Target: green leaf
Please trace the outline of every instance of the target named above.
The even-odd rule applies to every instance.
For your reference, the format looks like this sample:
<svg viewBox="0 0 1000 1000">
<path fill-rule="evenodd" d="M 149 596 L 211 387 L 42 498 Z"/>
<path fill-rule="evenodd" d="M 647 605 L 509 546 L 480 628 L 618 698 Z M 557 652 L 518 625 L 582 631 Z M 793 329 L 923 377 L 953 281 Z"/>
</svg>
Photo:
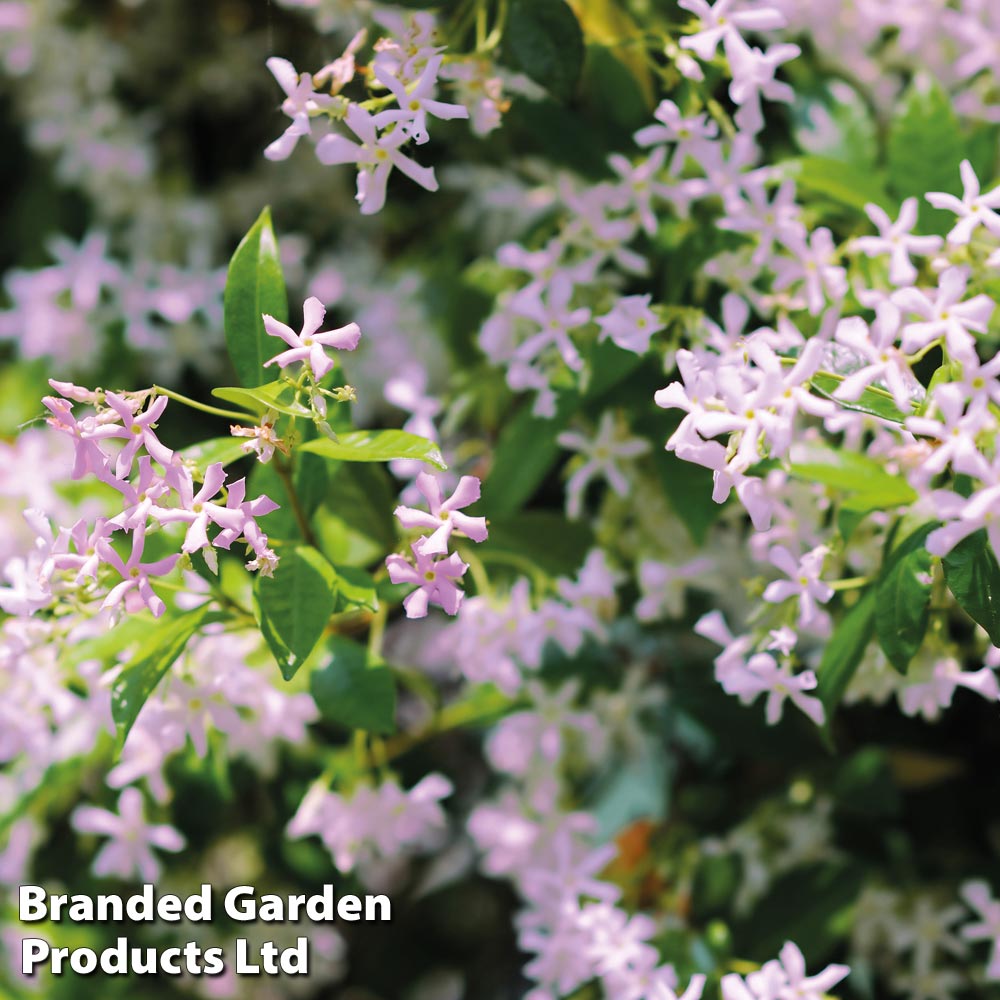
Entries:
<svg viewBox="0 0 1000 1000">
<path fill-rule="evenodd" d="M 232 437 L 223 437 L 206 440 L 191 446 L 185 447 L 182 452 L 184 460 L 192 462 L 196 465 L 198 471 L 203 477 L 208 466 L 218 463 L 227 466 L 247 456 L 243 448 L 245 440 Z"/>
<path fill-rule="evenodd" d="M 313 651 L 336 607 L 339 586 L 337 573 L 321 553 L 308 546 L 281 549 L 279 564 L 272 577 L 258 577 L 255 588 L 255 607 L 262 633 L 274 656 L 285 680 L 290 680 Z"/>
<path fill-rule="evenodd" d="M 979 530 L 961 541 L 943 558 L 945 580 L 951 592 L 962 609 L 977 623 L 985 629 L 993 645 L 1000 645 L 1000 567 L 984 530 Z"/>
<path fill-rule="evenodd" d="M 724 508 L 724 504 L 716 503 L 712 498 L 712 472 L 703 466 L 677 458 L 676 454 L 664 451 L 656 453 L 655 460 L 661 485 L 671 507 L 683 523 L 692 540 L 697 545 L 703 545 L 711 528 L 719 518 Z"/>
<path fill-rule="evenodd" d="M 366 648 L 344 637 L 333 637 L 328 646 L 333 658 L 324 668 L 313 671 L 310 677 L 310 691 L 324 719 L 351 729 L 359 729 L 381 734 L 392 733 L 395 728 L 396 693 L 392 672 L 384 666 L 370 664 Z"/>
<path fill-rule="evenodd" d="M 118 732 L 119 740 L 123 743 L 142 708 L 166 672 L 182 653 L 187 644 L 212 614 L 205 606 L 147 630 L 145 639 L 130 662 L 126 664 L 114 682 L 111 691 L 112 713 Z"/>
<path fill-rule="evenodd" d="M 895 210 L 897 206 L 877 177 L 870 172 L 852 166 L 842 161 L 821 156 L 806 156 L 787 163 L 787 171 L 795 180 L 798 187 L 807 192 L 822 195 L 863 213 L 866 204 L 874 203 L 889 211 Z"/>
<path fill-rule="evenodd" d="M 506 424 L 500 434 L 489 475 L 483 485 L 483 509 L 488 510 L 491 518 L 517 513 L 533 495 L 555 463 L 561 451 L 555 438 L 568 424 L 578 402 L 576 394 L 565 394 L 560 399 L 555 416 L 550 419 L 533 416 L 530 405 L 524 406 Z"/>
<path fill-rule="evenodd" d="M 927 387 L 925 397 L 918 409 L 918 413 L 922 415 L 927 413 L 932 404 L 935 391 L 940 385 L 962 380 L 962 367 L 959 361 L 949 360 L 940 365 L 933 373 Z"/>
<path fill-rule="evenodd" d="M 373 612 L 378 610 L 378 600 L 375 582 L 371 574 L 360 568 L 346 565 L 336 565 L 335 569 L 339 577 L 338 596 L 336 612 L 341 613 L 361 609 Z"/>
<path fill-rule="evenodd" d="M 966 146 L 951 98 L 937 82 L 925 76 L 918 76 L 899 105 L 899 112 L 890 125 L 887 150 L 888 182 L 891 191 L 899 200 L 913 195 L 920 199 L 918 232 L 945 234 L 954 222 L 953 214 L 932 208 L 924 199 L 926 192 L 939 191 L 960 194 L 961 188 L 958 165 L 966 154 Z"/>
<path fill-rule="evenodd" d="M 396 524 L 392 514 L 396 501 L 396 494 L 388 473 L 379 464 L 352 463 L 334 465 L 327 493 L 313 520 L 313 527 L 325 555 L 336 565 L 366 566 L 380 559 L 397 545 Z"/>
<path fill-rule="evenodd" d="M 901 424 L 916 411 L 912 409 L 907 413 L 900 412 L 891 395 L 882 390 L 870 386 L 865 389 L 857 400 L 851 401 L 836 399 L 833 395 L 843 381 L 843 376 L 818 371 L 810 380 L 810 384 L 820 395 L 834 400 L 841 408 Z"/>
<path fill-rule="evenodd" d="M 74 670 L 87 661 L 99 661 L 106 669 L 121 660 L 123 652 L 134 645 L 138 646 L 150 633 L 150 624 L 148 618 L 142 615 L 128 616 L 115 626 L 100 634 L 68 646 L 61 656 L 62 665 Z"/>
<path fill-rule="evenodd" d="M 621 349 L 609 339 L 595 344 L 588 354 L 587 363 L 590 374 L 585 396 L 589 400 L 597 399 L 626 378 L 642 364 L 643 358 L 634 352 Z"/>
<path fill-rule="evenodd" d="M 841 503 L 842 509 L 858 513 L 912 504 L 918 498 L 904 478 L 887 472 L 884 466 L 862 454 L 816 444 L 796 444 L 791 448 L 787 470 L 792 477 L 804 482 L 817 483 L 846 494 Z"/>
<path fill-rule="evenodd" d="M 642 112 L 647 112 L 655 106 L 656 90 L 650 63 L 642 50 L 630 42 L 641 35 L 641 27 L 618 0 L 568 0 L 588 44 L 588 63 L 585 67 L 585 76 L 588 69 L 593 73 L 595 90 L 599 79 L 605 81 L 605 93 L 600 95 L 608 110 L 608 114 L 628 126 L 630 135 L 643 125 Z M 623 79 L 610 62 L 612 58 L 629 73 L 630 79 Z"/>
<path fill-rule="evenodd" d="M 47 381 L 52 372 L 51 358 L 44 357 L 26 361 L 13 362 L 7 358 L 0 370 L 0 437 L 15 437 L 22 424 L 49 414 L 44 410 L 40 402 L 41 397 L 53 393 Z"/>
<path fill-rule="evenodd" d="M 506 63 L 516 70 L 520 70 L 561 100 L 568 100 L 572 97 L 583 66 L 585 48 L 582 30 L 571 8 L 562 0 L 512 0 L 503 37 Z"/>
<path fill-rule="evenodd" d="M 304 405 L 295 401 L 294 387 L 284 380 L 279 380 L 252 388 L 234 387 L 220 387 L 212 390 L 212 394 L 218 398 L 244 407 L 261 415 L 271 410 L 294 417 L 304 417 L 312 419 L 312 410 Z"/>
<path fill-rule="evenodd" d="M 932 558 L 925 546 L 927 536 L 936 526 L 936 521 L 922 526 L 912 533 L 887 556 L 876 587 L 877 601 L 875 619 L 878 641 L 890 662 L 898 671 L 905 674 L 910 662 L 920 647 L 927 629 L 932 585 L 930 571 Z"/>
<path fill-rule="evenodd" d="M 265 380 L 264 362 L 279 352 L 283 345 L 266 334 L 261 314 L 268 314 L 283 322 L 288 320 L 287 296 L 279 255 L 278 245 L 272 225 L 270 209 L 266 206 L 237 248 L 230 261 L 224 296 L 224 325 L 227 348 L 239 381 L 246 386 L 258 386 Z"/>
<path fill-rule="evenodd" d="M 387 462 L 399 459 L 417 459 L 442 470 L 447 469 L 437 444 L 427 439 L 401 430 L 384 430 L 380 431 L 354 431 L 340 434 L 336 442 L 324 437 L 301 446 L 299 450 L 318 455 L 328 459 L 352 462 Z"/>
<path fill-rule="evenodd" d="M 876 588 L 869 586 L 837 626 L 823 653 L 818 670 L 817 694 L 825 708 L 828 728 L 834 710 L 839 703 L 860 662 L 874 629 L 874 618 L 877 600 Z"/>
<path fill-rule="evenodd" d="M 518 560 L 538 567 L 551 576 L 574 576 L 595 542 L 592 528 L 582 521 L 569 522 L 561 512 L 546 510 L 528 510 L 514 516 L 490 517 L 489 538 L 475 550 L 487 565 L 497 556 L 496 563 L 502 566 Z"/>
</svg>

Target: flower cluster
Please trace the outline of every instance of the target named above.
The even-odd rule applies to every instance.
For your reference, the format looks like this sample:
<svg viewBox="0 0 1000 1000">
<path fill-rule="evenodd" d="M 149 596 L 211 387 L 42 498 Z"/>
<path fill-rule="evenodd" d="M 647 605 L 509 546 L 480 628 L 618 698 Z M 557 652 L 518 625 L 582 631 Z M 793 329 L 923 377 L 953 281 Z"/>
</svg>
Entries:
<svg viewBox="0 0 1000 1000">
<path fill-rule="evenodd" d="M 594 550 L 588 556 L 576 579 L 560 578 L 555 581 L 555 592 L 533 602 L 530 582 L 525 576 L 518 579 L 503 598 L 481 593 L 464 603 L 457 622 L 445 639 L 453 646 L 455 662 L 468 680 L 474 683 L 492 682 L 509 695 L 521 690 L 526 671 L 539 671 L 549 643 L 571 655 L 579 652 L 588 637 L 606 638 L 606 619 L 612 617 L 615 606 L 615 589 L 621 578 L 608 563 L 603 550 Z"/>
<path fill-rule="evenodd" d="M 105 344 L 98 333 L 113 323 L 124 322 L 124 338 L 130 349 L 156 359 L 158 377 L 168 381 L 190 360 L 209 370 L 205 340 L 218 342 L 222 319 L 222 292 L 225 281 L 225 270 L 149 263 L 139 268 L 127 266 L 111 255 L 107 233 L 92 230 L 78 245 L 63 236 L 48 240 L 48 251 L 55 263 L 35 270 L 19 269 L 8 272 L 3 282 L 11 305 L 0 312 L 0 341 L 10 341 L 23 359 L 51 357 L 76 370 L 90 371 Z M 172 328 L 170 338 L 166 334 L 168 323 Z"/>
<path fill-rule="evenodd" d="M 801 951 L 793 942 L 786 942 L 780 953 L 779 959 L 766 962 L 759 972 L 752 973 L 744 979 L 734 973 L 723 977 L 721 985 L 723 1000 L 777 1000 L 788 995 L 800 997 L 804 1000 L 820 1000 L 829 993 L 830 989 L 842 980 L 850 971 L 846 965 L 831 965 L 818 974 L 811 976 L 806 975 L 806 963 Z"/>
<path fill-rule="evenodd" d="M 121 495 L 122 511 L 90 525 L 83 521 L 54 532 L 43 517 L 38 525 L 39 543 L 33 555 L 38 577 L 25 583 L 25 591 L 3 597 L 5 611 L 23 614 L 49 605 L 54 591 L 78 590 L 87 597 L 95 597 L 109 572 L 120 579 L 103 597 L 103 609 L 122 607 L 132 613 L 145 606 L 157 617 L 165 611 L 165 603 L 155 592 L 152 581 L 173 572 L 182 558 L 200 551 L 210 566 L 217 565 L 217 549 L 227 550 L 242 541 L 252 556 L 247 568 L 271 574 L 278 560 L 257 520 L 278 507 L 268 496 L 247 500 L 245 479 L 228 483 L 222 463 L 213 463 L 201 471 L 159 440 L 155 429 L 169 401 L 154 390 L 120 393 L 87 390 L 68 383 L 51 382 L 60 396 L 45 397 L 49 425 L 72 439 L 75 447 L 74 479 L 92 475 Z M 152 559 L 146 554 L 147 539 L 173 523 L 186 526 L 179 552 Z M 112 544 L 123 537 L 129 549 L 123 556 Z M 80 416 L 74 406 L 90 404 L 94 411 Z"/>
<path fill-rule="evenodd" d="M 456 878 L 491 898 L 461 955 L 404 987 L 415 996 L 453 997 L 484 988 L 466 975 L 477 936 L 495 948 L 511 915 L 522 978 L 488 986 L 542 1000 L 582 995 L 627 1000 L 810 1000 L 867 993 L 959 1000 L 1000 977 L 1000 904 L 990 883 L 996 809 L 982 791 L 1000 682 L 1000 623 L 990 595 L 999 586 L 1000 188 L 995 189 L 999 15 L 984 0 L 806 3 L 778 0 L 468 2 L 402 14 L 371 0 L 280 0 L 265 16 L 248 0 L 229 0 L 206 47 L 187 47 L 167 103 L 155 90 L 168 35 L 187 25 L 169 4 L 0 3 L 0 59 L 28 154 L 47 158 L 16 202 L 61 207 L 49 187 L 71 186 L 87 213 L 57 223 L 83 241 L 47 240 L 51 266 L 7 272 L 0 335 L 15 353 L 0 419 L 10 433 L 35 411 L 45 356 L 57 356 L 88 384 L 145 384 L 150 354 L 167 389 L 112 393 L 54 381 L 47 424 L 0 443 L 0 514 L 17 519 L 0 544 L 0 884 L 43 879 L 57 840 L 73 829 L 96 877 L 152 880 L 180 869 L 230 883 L 314 877 L 324 855 L 297 843 L 268 871 L 275 839 L 316 837 L 341 875 L 391 893 L 404 933 L 440 906 L 429 890 Z M 301 328 L 253 308 L 222 315 L 220 253 L 263 201 L 300 227 L 262 267 L 241 243 L 277 311 L 285 284 L 304 305 Z M 263 157 L 285 161 L 304 138 L 316 154 L 289 165 L 235 169 L 238 119 L 259 104 L 267 60 L 288 126 Z M 158 439 L 169 397 L 231 421 L 231 435 L 182 454 Z M 241 387 L 216 392 L 244 412 L 207 407 L 171 390 L 190 380 L 200 391 L 223 355 L 204 336 L 222 328 Z M 385 207 L 396 169 L 427 190 L 450 187 L 449 212 L 427 217 L 421 194 Z M 255 492 L 289 497 L 285 517 L 225 471 L 241 450 L 258 458 Z M 272 54 L 275 38 L 289 53 L 320 45 L 341 56 L 311 74 Z M 496 130 L 507 112 L 516 94 L 503 141 L 480 144 L 440 121 L 465 118 L 478 137 Z M 782 896 L 803 887 L 801 936 L 780 917 Z M 322 166 L 355 164 L 358 208 Z M 246 543 L 250 568 L 280 579 L 254 581 L 218 552 Z M 223 977 L 207 989 L 257 1000 L 268 990 Z M 361 939 L 350 988 L 392 993 L 396 983 L 367 983 Z M 130 700 L 152 657 L 166 656 L 141 707 Z M 269 810 L 242 794 L 248 764 Z M 327 331 L 325 304 L 359 321 Z M 0 958 L 15 957 L 19 936 L 3 931 Z M 213 46 L 243 24 L 245 46 Z M 303 10 L 328 38 L 305 40 Z M 191 818 L 209 793 L 229 803 Z M 17 263 L 38 264 L 35 233 Z"/>
<path fill-rule="evenodd" d="M 376 787 L 357 786 L 349 797 L 333 793 L 322 782 L 313 785 L 302 801 L 288 828 L 288 835 L 293 839 L 318 834 L 330 853 L 337 869 L 345 874 L 380 859 L 398 858 L 402 853 L 426 851 L 438 845 L 447 831 L 447 819 L 440 803 L 452 793 L 452 784 L 440 774 L 430 774 L 406 792 L 394 780 L 386 780 Z"/>
<path fill-rule="evenodd" d="M 357 199 L 364 215 L 376 214 L 384 207 L 389 176 L 395 168 L 426 190 L 436 191 L 439 186 L 432 168 L 422 167 L 402 150 L 410 144 L 423 145 L 429 141 L 428 117 L 446 120 L 470 118 L 466 106 L 439 101 L 435 96 L 444 63 L 443 48 L 434 44 L 435 24 L 431 14 L 415 14 L 405 34 L 399 38 L 385 38 L 376 43 L 374 59 L 364 72 L 373 97 L 360 103 L 349 100 L 340 93 L 353 81 L 357 70 L 355 55 L 365 43 L 365 32 L 358 33 L 339 58 L 313 74 L 299 74 L 288 60 L 272 56 L 266 63 L 286 96 L 281 109 L 292 121 L 284 133 L 264 151 L 270 160 L 287 159 L 302 136 L 315 143 L 316 158 L 324 165 L 352 163 L 358 166 Z M 493 127 L 503 104 L 496 83 L 484 76 L 481 66 L 459 64 L 451 69 L 450 78 L 464 82 L 464 90 L 482 89 L 475 115 L 475 127 L 481 134 Z M 333 122 L 344 122 L 354 139 L 330 129 Z"/>
<path fill-rule="evenodd" d="M 448 554 L 449 542 L 454 532 L 475 542 L 485 541 L 488 535 L 486 519 L 463 514 L 461 510 L 480 499 L 480 480 L 473 476 L 462 476 L 453 494 L 445 500 L 438 480 L 430 473 L 420 472 L 416 478 L 416 486 L 429 505 L 429 512 L 405 506 L 396 507 L 395 515 L 405 530 L 431 531 L 410 544 L 413 560 L 399 553 L 390 554 L 385 561 L 390 579 L 394 584 L 414 584 L 417 588 L 403 602 L 408 618 L 425 617 L 431 603 L 440 606 L 447 614 L 457 615 L 465 595 L 459 583 L 469 567 L 455 552 Z"/>
</svg>

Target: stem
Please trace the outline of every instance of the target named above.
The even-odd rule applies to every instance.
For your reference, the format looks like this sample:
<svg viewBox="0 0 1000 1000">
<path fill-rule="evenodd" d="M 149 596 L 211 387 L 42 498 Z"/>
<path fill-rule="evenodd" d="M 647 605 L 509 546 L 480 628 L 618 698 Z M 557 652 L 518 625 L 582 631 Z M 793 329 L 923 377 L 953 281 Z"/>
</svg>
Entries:
<svg viewBox="0 0 1000 1000">
<path fill-rule="evenodd" d="M 731 139 L 735 137 L 736 133 L 736 129 L 731 118 L 719 102 L 714 98 L 709 98 L 706 104 L 707 109 L 719 125 L 722 131 L 726 137 Z"/>
<path fill-rule="evenodd" d="M 318 548 L 318 542 L 303 508 L 294 484 L 293 478 L 290 467 L 276 453 L 273 460 L 273 465 L 287 492 L 294 517 L 306 543 L 314 548 Z"/>
<path fill-rule="evenodd" d="M 387 605 L 383 602 L 379 602 L 379 607 L 371 621 L 367 647 L 369 656 L 380 656 L 388 613 Z"/>
<path fill-rule="evenodd" d="M 944 337 L 939 337 L 929 343 L 915 354 L 906 356 L 906 361 L 911 365 L 916 363 L 932 350 L 943 345 Z"/>
<path fill-rule="evenodd" d="M 505 564 L 520 571 L 531 579 L 537 595 L 543 594 L 549 590 L 549 578 L 547 574 L 525 557 L 512 553 L 498 551 L 484 554 L 481 560 L 481 565 L 490 564 Z M 473 577 L 479 588 L 479 581 L 476 575 L 474 565 L 467 552 L 463 552 L 463 556 L 473 567 Z"/>
<path fill-rule="evenodd" d="M 490 593 L 489 581 L 483 563 L 478 556 L 468 550 L 464 550 L 461 555 L 469 565 L 473 580 L 476 586 L 477 593 L 484 596 Z"/>
<path fill-rule="evenodd" d="M 862 577 L 846 578 L 828 584 L 833 591 L 841 591 L 853 589 L 858 589 L 865 586 L 871 582 L 872 578 L 867 576 L 860 576 Z"/>
<path fill-rule="evenodd" d="M 487 28 L 487 12 L 485 0 L 477 0 L 475 15 L 476 51 L 482 51 L 486 40 Z"/>
<path fill-rule="evenodd" d="M 191 408 L 230 420 L 258 422 L 257 415 L 246 412 L 227 410 L 199 402 L 174 391 L 155 384 L 152 389 L 155 394 L 163 395 Z"/>
<path fill-rule="evenodd" d="M 495 25 L 481 46 L 477 46 L 477 52 L 489 52 L 496 48 L 502 37 L 503 31 L 507 18 L 507 12 L 508 0 L 499 0 Z"/>
</svg>

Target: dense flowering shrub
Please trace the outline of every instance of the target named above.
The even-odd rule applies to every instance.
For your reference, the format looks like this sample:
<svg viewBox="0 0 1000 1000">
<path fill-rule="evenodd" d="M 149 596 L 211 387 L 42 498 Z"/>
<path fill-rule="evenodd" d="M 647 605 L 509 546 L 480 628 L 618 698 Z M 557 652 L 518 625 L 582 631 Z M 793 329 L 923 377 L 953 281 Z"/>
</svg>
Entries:
<svg viewBox="0 0 1000 1000">
<path fill-rule="evenodd" d="M 0 132 L 6 141 L 0 399 L 0 996 L 80 996 L 74 977 L 19 977 L 21 926 L 9 891 L 28 880 L 81 893 L 151 881 L 175 893 L 206 882 L 306 893 L 326 883 L 392 895 L 394 925 L 312 925 L 313 975 L 282 985 L 233 977 L 142 982 L 143 995 L 411 997 L 795 1000 L 985 997 L 1000 979 L 1000 809 L 991 790 L 1000 737 L 1000 157 L 1000 14 L 986 0 L 836 0 L 443 0 L 430 6 L 337 0 L 209 0 L 198 10 L 141 0 L 0 2 Z M 57 945 L 113 942 L 113 927 L 34 927 Z M 235 929 L 190 926 L 206 948 Z M 134 985 L 108 979 L 103 996 L 134 996 Z"/>
</svg>

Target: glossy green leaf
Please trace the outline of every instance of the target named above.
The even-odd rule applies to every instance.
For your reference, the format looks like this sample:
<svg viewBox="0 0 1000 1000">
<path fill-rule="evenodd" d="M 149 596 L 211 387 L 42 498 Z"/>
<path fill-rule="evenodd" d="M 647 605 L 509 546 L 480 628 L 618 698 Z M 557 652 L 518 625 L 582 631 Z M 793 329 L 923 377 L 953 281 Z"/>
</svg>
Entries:
<svg viewBox="0 0 1000 1000">
<path fill-rule="evenodd" d="M 918 409 L 918 413 L 922 414 L 926 413 L 932 404 L 935 391 L 941 385 L 956 381 L 960 381 L 962 377 L 962 367 L 959 361 L 949 360 L 940 365 L 933 374 L 927 386 L 926 394 Z"/>
<path fill-rule="evenodd" d="M 1000 646 L 1000 567 L 984 530 L 979 530 L 961 541 L 943 558 L 945 581 L 960 607 L 977 623 L 985 629 L 994 645 Z"/>
<path fill-rule="evenodd" d="M 817 673 L 818 681 L 817 694 L 824 706 L 828 725 L 832 716 L 857 668 L 874 631 L 874 618 L 877 600 L 876 588 L 869 587 L 838 624 L 823 653 Z"/>
<path fill-rule="evenodd" d="M 278 664 L 284 678 L 290 680 L 313 651 L 336 607 L 339 586 L 337 573 L 322 554 L 309 546 L 281 548 L 279 564 L 272 577 L 258 577 L 255 586 L 255 607 L 262 633 Z"/>
<path fill-rule="evenodd" d="M 866 204 L 874 203 L 887 210 L 896 208 L 895 203 L 878 178 L 871 173 L 841 161 L 821 156 L 806 156 L 787 164 L 786 169 L 795 180 L 799 188 L 807 192 L 822 195 L 862 213 Z"/>
<path fill-rule="evenodd" d="M 675 453 L 664 451 L 655 453 L 654 459 L 659 475 L 659 481 L 672 509 L 680 519 L 694 543 L 699 546 L 704 544 L 709 531 L 721 515 L 725 505 L 712 500 L 713 483 L 711 471 L 703 466 L 677 458 Z"/>
<path fill-rule="evenodd" d="M 253 412 L 262 415 L 269 410 L 295 417 L 304 417 L 312 419 L 312 412 L 310 408 L 295 400 L 294 388 L 282 379 L 259 386 L 250 388 L 236 387 L 220 387 L 213 390 L 213 395 L 218 398 L 244 407 Z"/>
<path fill-rule="evenodd" d="M 865 389 L 857 400 L 851 401 L 835 399 L 834 394 L 844 380 L 842 376 L 820 371 L 811 377 L 810 384 L 820 395 L 835 401 L 841 408 L 875 417 L 895 423 L 902 424 L 906 418 L 916 412 L 913 407 L 907 414 L 900 411 L 891 395 L 877 388 L 869 387 Z"/>
<path fill-rule="evenodd" d="M 246 440 L 232 437 L 222 437 L 206 440 L 194 445 L 185 447 L 182 452 L 184 460 L 194 463 L 199 473 L 203 476 L 208 466 L 218 463 L 227 466 L 247 456 L 244 446 Z"/>
<path fill-rule="evenodd" d="M 350 729 L 359 729 L 381 734 L 391 733 L 395 728 L 396 691 L 392 672 L 384 666 L 371 664 L 364 646 L 340 636 L 332 638 L 328 647 L 332 657 L 329 663 L 321 669 L 314 670 L 310 676 L 310 691 L 323 718 Z"/>
<path fill-rule="evenodd" d="M 399 459 L 417 459 L 442 470 L 447 468 L 443 460 L 438 445 L 428 439 L 400 430 L 365 431 L 360 430 L 340 434 L 336 442 L 326 438 L 319 438 L 301 446 L 300 451 L 319 455 L 327 459 L 351 462 L 387 462 Z"/>
<path fill-rule="evenodd" d="M 375 582 L 371 574 L 357 567 L 345 565 L 336 565 L 335 568 L 339 578 L 336 612 L 340 613 L 362 609 L 374 612 L 378 609 L 378 600 Z"/>
<path fill-rule="evenodd" d="M 211 613 L 206 606 L 176 618 L 158 623 L 152 627 L 147 626 L 145 636 L 134 656 L 124 667 L 113 683 L 111 691 L 112 713 L 120 741 L 124 741 L 144 705 L 164 675 L 181 654 L 188 643 L 210 617 Z"/>
<path fill-rule="evenodd" d="M 863 454 L 816 444 L 795 444 L 791 450 L 786 468 L 792 477 L 801 481 L 820 484 L 847 495 L 841 502 L 842 508 L 853 512 L 862 512 L 911 504 L 917 499 L 916 494 L 903 477 L 887 472 L 883 465 Z"/>
<path fill-rule="evenodd" d="M 572 97 L 582 70 L 585 52 L 583 33 L 571 8 L 562 0 L 511 0 L 503 38 L 505 61 L 509 66 L 524 73 L 562 101 Z"/>
<path fill-rule="evenodd" d="M 288 320 L 287 296 L 277 241 L 272 225 L 270 209 L 266 207 L 240 243 L 230 261 L 224 296 L 224 324 L 227 349 L 238 378 L 244 386 L 258 386 L 267 379 L 263 363 L 285 348 L 282 343 L 267 335 L 263 325 L 262 314 L 268 314 L 283 322 Z"/>
<path fill-rule="evenodd" d="M 578 402 L 576 394 L 566 394 L 560 398 L 556 414 L 550 419 L 533 416 L 530 405 L 524 406 L 505 424 L 497 443 L 490 472 L 483 485 L 482 509 L 489 511 L 490 517 L 500 517 L 518 512 L 532 496 L 555 464 L 561 452 L 555 438 L 568 424 Z"/>
<path fill-rule="evenodd" d="M 877 600 L 875 619 L 878 641 L 890 662 L 900 673 L 905 673 L 913 657 L 919 649 L 927 629 L 932 585 L 930 573 L 932 557 L 925 546 L 927 536 L 937 524 L 931 523 L 922 526 L 905 538 L 887 557 L 876 586 Z"/>
<path fill-rule="evenodd" d="M 574 576 L 594 543 L 593 530 L 583 521 L 568 521 L 561 512 L 546 510 L 528 510 L 513 516 L 490 517 L 489 538 L 475 549 L 476 553 L 486 564 L 517 569 L 519 563 L 523 571 L 535 565 L 551 576 Z"/>
<path fill-rule="evenodd" d="M 924 196 L 928 191 L 942 191 L 960 195 L 961 187 L 958 165 L 966 154 L 965 140 L 951 98 L 939 83 L 922 74 L 916 78 L 900 103 L 899 110 L 890 125 L 887 149 L 888 183 L 891 193 L 900 199 L 915 195 L 919 200 L 919 231 L 945 233 L 955 223 L 953 214 L 935 209 L 925 201 Z"/>
<path fill-rule="evenodd" d="M 333 564 L 364 567 L 380 560 L 397 545 L 397 526 L 392 513 L 397 499 L 393 482 L 382 465 L 369 463 L 326 463 L 332 465 L 330 482 L 324 500 L 313 518 L 313 526 L 323 552 Z"/>
</svg>

